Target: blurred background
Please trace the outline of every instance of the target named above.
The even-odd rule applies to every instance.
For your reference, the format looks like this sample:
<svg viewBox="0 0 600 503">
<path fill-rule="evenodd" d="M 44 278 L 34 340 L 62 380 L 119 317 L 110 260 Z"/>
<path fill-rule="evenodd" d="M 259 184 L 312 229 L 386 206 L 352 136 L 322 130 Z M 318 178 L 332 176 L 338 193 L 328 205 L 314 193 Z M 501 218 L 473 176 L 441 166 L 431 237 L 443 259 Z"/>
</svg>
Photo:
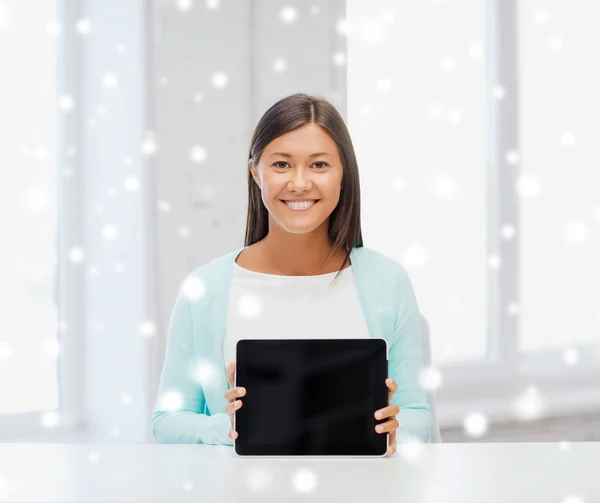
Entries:
<svg viewBox="0 0 600 503">
<path fill-rule="evenodd" d="M 256 123 L 269 106 L 288 94 L 306 92 L 330 99 L 346 120 L 359 159 L 364 244 L 400 262 L 407 268 L 430 332 L 433 360 L 423 373 L 423 385 L 434 392 L 443 442 L 569 441 L 600 440 L 600 5 L 597 1 L 523 0 L 294 0 L 0 0 L 0 419 L 0 442 L 152 443 L 149 424 L 163 362 L 168 319 L 181 281 L 190 271 L 244 244 L 249 141 Z"/>
</svg>

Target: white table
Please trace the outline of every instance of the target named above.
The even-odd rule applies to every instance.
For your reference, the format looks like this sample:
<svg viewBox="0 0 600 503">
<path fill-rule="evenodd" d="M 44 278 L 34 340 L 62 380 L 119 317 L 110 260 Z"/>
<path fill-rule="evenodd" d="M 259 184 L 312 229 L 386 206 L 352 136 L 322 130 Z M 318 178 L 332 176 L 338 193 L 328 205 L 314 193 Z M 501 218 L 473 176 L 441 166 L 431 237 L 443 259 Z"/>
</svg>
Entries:
<svg viewBox="0 0 600 503">
<path fill-rule="evenodd" d="M 355 458 L 237 458 L 232 447 L 203 445 L 102 444 L 0 443 L 0 501 L 65 502 L 226 502 L 275 501 L 279 503 L 294 502 L 447 502 L 454 503 L 483 502 L 600 502 L 600 442 L 582 443 L 495 443 L 406 445 L 391 457 L 375 459 Z M 582 500 L 563 498 L 578 495 Z"/>
</svg>

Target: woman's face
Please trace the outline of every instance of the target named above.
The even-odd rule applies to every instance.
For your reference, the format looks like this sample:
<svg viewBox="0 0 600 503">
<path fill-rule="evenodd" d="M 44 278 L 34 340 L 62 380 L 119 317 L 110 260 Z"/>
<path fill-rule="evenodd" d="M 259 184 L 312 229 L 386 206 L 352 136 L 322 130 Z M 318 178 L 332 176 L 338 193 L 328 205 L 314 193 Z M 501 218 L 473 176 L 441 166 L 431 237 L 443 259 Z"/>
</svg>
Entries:
<svg viewBox="0 0 600 503">
<path fill-rule="evenodd" d="M 250 160 L 249 166 L 255 180 L 261 189 L 262 200 L 270 215 L 270 223 L 273 219 L 280 227 L 291 233 L 297 234 L 308 233 L 327 223 L 329 216 L 339 203 L 343 169 L 337 146 L 328 134 L 316 123 L 309 123 L 275 139 L 266 146 L 256 169 Z M 307 209 L 299 211 L 286 205 L 284 201 L 306 199 L 318 201 Z"/>
</svg>

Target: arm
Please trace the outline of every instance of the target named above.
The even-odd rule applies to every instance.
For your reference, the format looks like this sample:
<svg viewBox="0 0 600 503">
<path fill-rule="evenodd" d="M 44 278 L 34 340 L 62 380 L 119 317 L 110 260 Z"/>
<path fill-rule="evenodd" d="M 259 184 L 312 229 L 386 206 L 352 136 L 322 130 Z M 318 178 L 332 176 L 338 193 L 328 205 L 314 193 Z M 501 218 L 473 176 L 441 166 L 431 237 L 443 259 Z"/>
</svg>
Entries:
<svg viewBox="0 0 600 503">
<path fill-rule="evenodd" d="M 152 436 L 157 443 L 197 443 L 227 445 L 232 445 L 232 441 L 227 436 L 231 425 L 229 416 L 223 412 L 210 416 L 203 413 L 205 406 L 205 397 L 198 375 L 197 361 L 193 339 L 193 320 L 189 301 L 180 291 L 170 317 L 165 359 L 161 375 L 157 400 L 151 421 Z"/>
<path fill-rule="evenodd" d="M 399 423 L 396 441 L 400 443 L 414 439 L 423 442 L 431 442 L 431 427 L 432 419 L 425 391 L 420 384 L 420 378 L 422 369 L 421 324 L 420 314 L 412 285 L 406 272 L 403 267 L 399 273 L 399 309 L 394 328 L 393 341 L 389 350 L 389 377 L 395 380 L 398 388 L 391 400 L 391 404 L 396 404 L 400 409 L 397 419 Z"/>
</svg>

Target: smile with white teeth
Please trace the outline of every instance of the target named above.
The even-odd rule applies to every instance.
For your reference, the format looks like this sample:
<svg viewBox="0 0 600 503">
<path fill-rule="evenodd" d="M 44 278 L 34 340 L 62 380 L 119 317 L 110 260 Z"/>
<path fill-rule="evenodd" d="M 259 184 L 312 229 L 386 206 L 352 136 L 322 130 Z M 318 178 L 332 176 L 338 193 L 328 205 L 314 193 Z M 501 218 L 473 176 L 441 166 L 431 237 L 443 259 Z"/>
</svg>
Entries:
<svg viewBox="0 0 600 503">
<path fill-rule="evenodd" d="M 311 207 L 319 201 L 317 200 L 306 200 L 301 202 L 297 201 L 283 201 L 286 205 L 289 208 L 295 210 L 303 210 L 307 209 Z"/>
</svg>

